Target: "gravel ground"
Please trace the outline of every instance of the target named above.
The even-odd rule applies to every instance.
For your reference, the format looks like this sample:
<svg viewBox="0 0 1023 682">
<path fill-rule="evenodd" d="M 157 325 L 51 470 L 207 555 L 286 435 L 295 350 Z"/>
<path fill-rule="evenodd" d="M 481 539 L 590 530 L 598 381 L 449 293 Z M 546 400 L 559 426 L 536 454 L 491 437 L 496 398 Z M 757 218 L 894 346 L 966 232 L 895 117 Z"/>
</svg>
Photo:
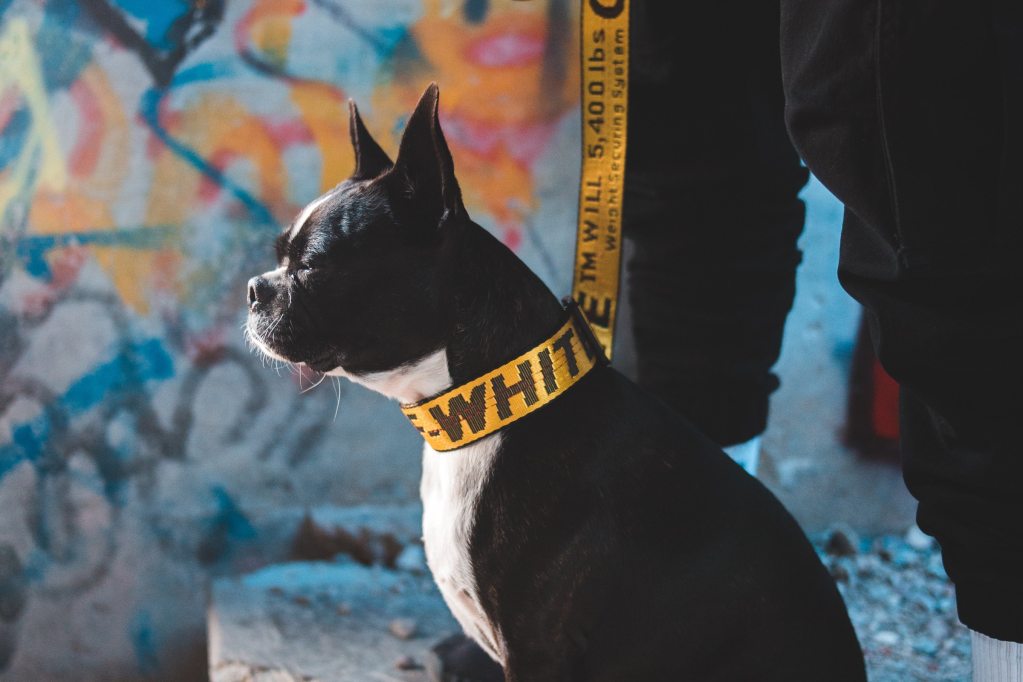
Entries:
<svg viewBox="0 0 1023 682">
<path fill-rule="evenodd" d="M 889 682 L 970 680 L 971 673 L 969 632 L 958 622 L 952 585 L 942 567 L 940 554 L 934 542 L 914 526 L 903 535 L 860 537 L 846 527 L 836 527 L 825 533 L 811 538 L 822 559 L 833 575 L 844 598 L 865 654 L 870 682 Z"/>
<path fill-rule="evenodd" d="M 213 680 L 286 679 L 267 675 L 302 670 L 298 679 L 364 679 L 424 682 L 425 674 L 420 665 L 429 646 L 457 628 L 428 576 L 421 546 L 414 541 L 419 531 L 418 509 L 390 511 L 356 509 L 315 514 L 304 520 L 293 543 L 293 559 L 306 562 L 268 567 L 259 573 L 216 583 L 211 611 Z M 870 682 L 896 682 L 970 680 L 970 634 L 957 620 L 953 589 L 943 569 L 936 544 L 915 527 L 900 535 L 861 536 L 842 525 L 810 538 L 837 583 L 864 651 Z M 361 665 L 373 674 L 355 675 L 341 672 L 340 665 Z M 353 650 L 341 656 L 339 641 Z"/>
</svg>

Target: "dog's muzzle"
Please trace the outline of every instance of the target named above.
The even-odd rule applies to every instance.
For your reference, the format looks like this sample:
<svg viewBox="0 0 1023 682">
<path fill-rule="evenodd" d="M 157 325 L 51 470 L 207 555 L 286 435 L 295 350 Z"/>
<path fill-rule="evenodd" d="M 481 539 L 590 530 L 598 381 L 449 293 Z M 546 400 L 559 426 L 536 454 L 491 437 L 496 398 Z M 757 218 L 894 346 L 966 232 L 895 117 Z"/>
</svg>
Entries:
<svg viewBox="0 0 1023 682">
<path fill-rule="evenodd" d="M 275 288 L 262 276 L 257 276 L 250 279 L 248 283 L 248 304 L 251 309 L 255 309 L 257 305 L 266 304 L 272 301 L 275 296 Z"/>
</svg>

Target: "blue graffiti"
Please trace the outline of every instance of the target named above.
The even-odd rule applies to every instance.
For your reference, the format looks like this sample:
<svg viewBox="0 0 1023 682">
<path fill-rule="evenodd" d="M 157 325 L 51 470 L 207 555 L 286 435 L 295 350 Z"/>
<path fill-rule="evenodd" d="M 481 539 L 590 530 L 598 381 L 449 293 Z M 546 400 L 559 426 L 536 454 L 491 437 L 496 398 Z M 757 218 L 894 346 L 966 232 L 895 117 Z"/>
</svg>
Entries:
<svg viewBox="0 0 1023 682">
<path fill-rule="evenodd" d="M 136 613 L 130 626 L 129 637 L 132 643 L 139 671 L 144 674 L 152 674 L 159 670 L 159 662 L 157 654 L 158 648 L 150 614 L 148 610 L 141 610 Z"/>
<path fill-rule="evenodd" d="M 142 390 L 147 380 L 166 380 L 174 375 L 173 359 L 158 338 L 144 341 L 126 344 L 114 359 L 97 367 L 73 383 L 66 392 L 50 405 L 46 405 L 40 415 L 13 428 L 11 442 L 0 447 L 0 480 L 22 462 L 41 463 L 52 439 L 65 430 L 69 419 L 99 405 L 115 396 Z"/>
<path fill-rule="evenodd" d="M 466 0 L 463 9 L 463 14 L 465 21 L 471 24 L 480 24 L 485 21 L 489 8 L 489 0 Z"/>
<path fill-rule="evenodd" d="M 368 29 L 356 22 L 343 5 L 333 0 L 311 0 L 314 4 L 327 12 L 335 21 L 349 29 L 371 46 L 382 57 L 390 57 L 397 47 L 409 34 L 407 26 L 401 25 L 387 26 L 374 29 Z"/>
<path fill-rule="evenodd" d="M 257 531 L 249 519 L 223 486 L 218 485 L 210 489 L 216 500 L 217 510 L 205 523 L 205 529 L 197 549 L 197 558 L 201 564 L 207 565 L 216 564 L 230 557 L 234 543 L 254 539 L 257 535 Z"/>
<path fill-rule="evenodd" d="M 114 4 L 126 13 L 142 20 L 145 25 L 144 39 L 153 47 L 163 50 L 175 49 L 182 40 L 178 34 L 183 20 L 187 17 L 191 10 L 191 2 L 183 0 L 164 0 L 160 2 L 152 2 L 152 0 L 115 0 Z"/>
<path fill-rule="evenodd" d="M 19 259 L 23 262 L 28 273 L 47 280 L 53 276 L 45 257 L 52 249 L 77 245 L 114 246 L 137 249 L 158 249 L 166 246 L 178 231 L 170 226 L 154 226 L 134 229 L 103 230 L 79 232 L 72 232 L 48 235 L 33 235 L 20 238 L 17 243 L 16 252 Z"/>
<path fill-rule="evenodd" d="M 3 168 L 19 157 L 21 151 L 27 138 L 31 123 L 31 116 L 27 108 L 18 108 L 9 118 L 6 125 L 0 132 L 0 168 Z"/>
<path fill-rule="evenodd" d="M 228 538 L 235 540 L 245 540 L 254 538 L 256 534 L 255 527 L 223 486 L 217 485 L 212 488 L 212 492 L 216 500 L 217 506 L 217 512 L 211 521 L 216 525 L 225 529 Z"/>
<path fill-rule="evenodd" d="M 83 71 L 93 60 L 92 52 L 95 35 L 98 29 L 89 22 L 87 18 L 81 16 L 81 9 L 78 2 L 71 0 L 51 0 L 47 3 L 42 22 L 34 36 L 34 40 L 37 52 L 42 55 L 59 54 L 60 59 L 41 59 L 39 65 L 42 70 L 46 91 L 53 92 L 68 89 L 77 81 Z M 72 25 L 81 30 L 68 30 Z"/>
</svg>

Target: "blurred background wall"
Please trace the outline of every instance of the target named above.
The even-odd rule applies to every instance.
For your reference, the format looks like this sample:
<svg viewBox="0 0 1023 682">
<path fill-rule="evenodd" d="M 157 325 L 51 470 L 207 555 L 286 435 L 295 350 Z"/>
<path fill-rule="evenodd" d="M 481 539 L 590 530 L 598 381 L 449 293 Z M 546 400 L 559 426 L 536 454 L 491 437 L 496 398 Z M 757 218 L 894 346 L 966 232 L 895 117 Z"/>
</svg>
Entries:
<svg viewBox="0 0 1023 682">
<path fill-rule="evenodd" d="M 472 215 L 514 248 L 559 292 L 567 292 L 578 174 L 576 3 L 560 0 L 520 3 L 477 0 L 0 0 L 0 574 L 0 676 L 3 680 L 112 678 L 171 676 L 202 647 L 205 578 L 235 568 L 260 541 L 260 518 L 286 507 L 417 500 L 420 440 L 393 406 L 359 388 L 326 382 L 309 391 L 313 379 L 265 367 L 242 343 L 246 280 L 272 266 L 272 240 L 304 204 L 346 177 L 352 169 L 345 100 L 355 98 L 372 133 L 393 154 L 407 115 L 431 79 L 442 85 L 442 117 Z"/>
</svg>

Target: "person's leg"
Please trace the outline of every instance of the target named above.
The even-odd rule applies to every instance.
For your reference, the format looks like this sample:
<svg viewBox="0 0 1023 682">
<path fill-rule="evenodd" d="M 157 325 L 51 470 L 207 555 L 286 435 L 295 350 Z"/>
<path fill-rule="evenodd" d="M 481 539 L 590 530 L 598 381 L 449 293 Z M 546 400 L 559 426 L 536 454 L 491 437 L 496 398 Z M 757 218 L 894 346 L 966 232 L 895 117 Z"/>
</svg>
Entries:
<svg viewBox="0 0 1023 682">
<path fill-rule="evenodd" d="M 688 4 L 682 22 L 673 3 L 635 2 L 632 17 L 632 54 L 624 235 L 634 243 L 628 274 L 640 382 L 723 446 L 734 446 L 758 437 L 766 427 L 769 394 L 779 385 L 770 370 L 779 355 L 784 321 L 793 300 L 795 271 L 800 258 L 796 243 L 804 222 L 804 206 L 797 196 L 808 177 L 785 132 L 778 46 L 778 4 L 758 2 Z"/>
<path fill-rule="evenodd" d="M 907 487 L 919 501 L 918 525 L 938 540 L 948 574 L 955 584 L 960 618 L 970 628 L 996 640 L 1023 642 L 1023 452 L 1019 433 L 1023 404 L 1023 171 L 1023 25 L 1018 8 L 1006 2 L 956 5 L 919 0 L 834 0 L 782 0 L 782 56 L 788 128 L 807 165 L 846 205 L 839 273 L 844 287 L 865 306 L 880 361 L 901 386 L 904 471 Z"/>
</svg>

